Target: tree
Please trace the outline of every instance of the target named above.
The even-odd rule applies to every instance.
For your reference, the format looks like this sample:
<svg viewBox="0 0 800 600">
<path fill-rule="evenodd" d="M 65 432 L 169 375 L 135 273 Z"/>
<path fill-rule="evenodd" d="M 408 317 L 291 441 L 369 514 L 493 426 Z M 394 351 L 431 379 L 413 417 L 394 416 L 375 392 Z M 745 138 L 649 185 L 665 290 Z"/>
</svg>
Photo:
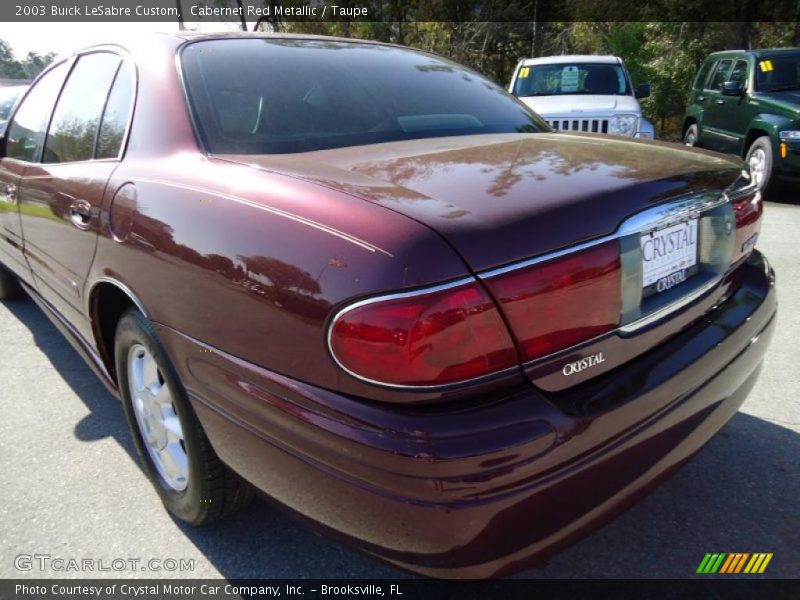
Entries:
<svg viewBox="0 0 800 600">
<path fill-rule="evenodd" d="M 16 59 L 12 50 L 8 43 L 0 39 L 0 78 L 17 79 L 26 79 L 26 74 L 23 65 Z"/>
<path fill-rule="evenodd" d="M 36 52 L 29 52 L 26 57 L 21 61 L 16 58 L 9 44 L 3 40 L 0 40 L 0 78 L 11 79 L 32 80 L 54 60 L 55 54 L 51 52 L 43 55 Z"/>
<path fill-rule="evenodd" d="M 33 79 L 47 67 L 54 59 L 56 55 L 51 52 L 44 55 L 34 52 L 29 52 L 22 65 L 28 79 Z"/>
</svg>

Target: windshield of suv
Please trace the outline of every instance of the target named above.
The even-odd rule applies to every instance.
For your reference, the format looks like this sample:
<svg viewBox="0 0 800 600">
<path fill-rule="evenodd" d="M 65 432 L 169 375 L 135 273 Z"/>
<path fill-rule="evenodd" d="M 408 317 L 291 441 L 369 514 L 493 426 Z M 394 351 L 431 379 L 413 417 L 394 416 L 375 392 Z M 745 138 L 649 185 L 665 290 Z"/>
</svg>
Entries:
<svg viewBox="0 0 800 600">
<path fill-rule="evenodd" d="M 271 154 L 291 153 L 400 140 L 472 134 L 548 131 L 547 125 L 527 107 L 493 83 L 465 67 L 425 53 L 387 46 L 326 40 L 261 38 L 212 40 L 190 43 L 180 55 L 190 104 L 199 133 L 208 151 L 215 153 Z"/>
<path fill-rule="evenodd" d="M 795 90 L 800 89 L 800 53 L 795 54 L 781 54 L 761 56 L 756 63 L 756 90 L 762 92 L 771 92 Z"/>
<path fill-rule="evenodd" d="M 581 94 L 614 95 L 630 95 L 631 91 L 628 79 L 622 67 L 617 64 L 587 63 L 561 63 L 557 64 L 524 66 L 519 69 L 513 92 L 517 96 L 531 96 Z"/>
</svg>

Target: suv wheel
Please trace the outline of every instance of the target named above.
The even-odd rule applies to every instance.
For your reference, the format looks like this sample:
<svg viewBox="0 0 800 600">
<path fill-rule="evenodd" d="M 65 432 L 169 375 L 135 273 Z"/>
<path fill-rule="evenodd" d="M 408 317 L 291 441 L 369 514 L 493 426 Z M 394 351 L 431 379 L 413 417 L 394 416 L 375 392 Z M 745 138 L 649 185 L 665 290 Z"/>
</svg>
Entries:
<svg viewBox="0 0 800 600">
<path fill-rule="evenodd" d="M 696 124 L 692 124 L 686 131 L 684 135 L 683 141 L 686 146 L 696 146 L 698 139 L 698 129 Z"/>
<path fill-rule="evenodd" d="M 769 136 L 763 136 L 756 139 L 751 145 L 746 153 L 745 162 L 747 162 L 750 168 L 752 178 L 757 188 L 763 192 L 768 190 L 772 177 L 773 159 L 771 143 Z"/>
<path fill-rule="evenodd" d="M 120 390 L 126 415 L 142 465 L 168 511 L 182 520 L 194 525 L 208 523 L 234 511 L 247 502 L 251 494 L 249 487 L 235 476 L 217 457 L 196 416 L 175 370 L 146 318 L 138 310 L 130 309 L 123 316 L 117 326 L 115 344 L 115 358 Z"/>
</svg>

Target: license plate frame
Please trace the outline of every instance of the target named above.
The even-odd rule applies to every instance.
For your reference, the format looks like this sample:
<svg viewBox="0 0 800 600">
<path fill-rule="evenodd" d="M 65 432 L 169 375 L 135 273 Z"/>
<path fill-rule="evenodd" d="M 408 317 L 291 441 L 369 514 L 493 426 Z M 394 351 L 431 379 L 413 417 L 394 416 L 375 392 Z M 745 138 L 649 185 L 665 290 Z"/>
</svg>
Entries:
<svg viewBox="0 0 800 600">
<path fill-rule="evenodd" d="M 688 218 L 677 223 L 673 223 L 655 230 L 640 234 L 640 244 L 642 256 L 642 292 L 644 297 L 665 292 L 686 281 L 699 271 L 700 238 L 698 218 Z"/>
</svg>

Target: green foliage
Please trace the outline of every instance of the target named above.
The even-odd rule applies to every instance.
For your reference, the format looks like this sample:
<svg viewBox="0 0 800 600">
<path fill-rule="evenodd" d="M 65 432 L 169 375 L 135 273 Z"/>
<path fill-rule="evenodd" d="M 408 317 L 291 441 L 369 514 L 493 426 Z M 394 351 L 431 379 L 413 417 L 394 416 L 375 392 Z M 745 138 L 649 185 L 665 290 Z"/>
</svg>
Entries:
<svg viewBox="0 0 800 600">
<path fill-rule="evenodd" d="M 26 79 L 30 80 L 36 77 L 45 67 L 51 63 L 55 56 L 54 52 L 45 55 L 41 55 L 35 52 L 29 52 L 25 59 L 19 60 L 15 57 L 11 48 L 4 40 L 0 40 L 0 78 L 15 79 Z"/>
<path fill-rule="evenodd" d="M 540 0 L 522 0 L 498 3 L 464 0 L 458 3 L 459 16 L 474 15 L 474 21 L 441 21 L 442 7 L 435 20 L 422 13 L 418 2 L 393 1 L 381 3 L 359 2 L 359 6 L 366 6 L 382 22 L 272 22 L 269 27 L 283 31 L 314 33 L 375 40 L 405 45 L 443 55 L 474 68 L 506 87 L 519 60 L 528 57 L 567 54 L 614 54 L 624 59 L 635 85 L 651 82 L 653 95 L 642 102 L 645 115 L 655 123 L 661 136 L 676 137 L 680 135 L 685 105 L 691 83 L 701 62 L 709 53 L 725 49 L 800 46 L 800 23 L 796 22 L 601 22 L 536 22 L 535 17 L 540 6 Z M 582 0 L 564 0 L 565 10 L 576 16 L 583 15 L 598 19 L 603 16 L 592 13 L 598 5 Z M 675 14 L 686 14 L 687 7 L 698 5 L 694 0 L 675 0 L 671 6 Z"/>
</svg>

